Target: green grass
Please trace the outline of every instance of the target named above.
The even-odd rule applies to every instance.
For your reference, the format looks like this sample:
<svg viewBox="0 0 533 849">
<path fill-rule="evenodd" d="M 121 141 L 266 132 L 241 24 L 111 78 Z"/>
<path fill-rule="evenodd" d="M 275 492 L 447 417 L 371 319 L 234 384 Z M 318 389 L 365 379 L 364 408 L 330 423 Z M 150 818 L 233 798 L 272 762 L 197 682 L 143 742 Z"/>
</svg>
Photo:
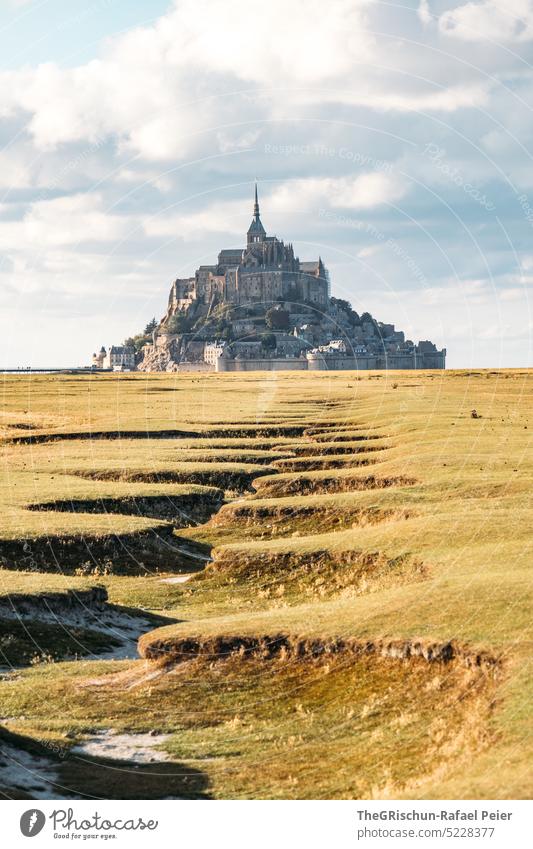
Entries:
<svg viewBox="0 0 533 849">
<path fill-rule="evenodd" d="M 528 723 L 531 685 L 526 673 L 531 643 L 531 584 L 532 372 L 516 371 L 431 373 L 164 375 L 5 378 L 0 423 L 0 557 L 3 541 L 77 535 L 88 542 L 162 525 L 146 515 L 124 515 L 120 503 L 109 513 L 34 512 L 27 505 L 72 500 L 202 497 L 214 489 L 192 482 L 176 482 L 172 474 L 239 474 L 240 491 L 226 492 L 229 503 L 209 522 L 176 531 L 182 540 L 212 548 L 215 561 L 185 584 L 165 583 L 164 566 L 144 576 L 101 574 L 111 602 L 163 613 L 176 622 L 142 636 L 143 651 L 164 638 L 168 647 L 186 640 L 285 634 L 327 642 L 338 637 L 374 641 L 384 637 L 424 643 L 454 641 L 466 651 L 483 651 L 499 660 L 496 679 L 453 662 L 447 665 L 379 658 L 286 662 L 236 657 L 213 664 L 195 660 L 174 670 L 145 662 L 50 664 L 20 671 L 0 695 L 0 711 L 11 718 L 11 728 L 33 740 L 72 732 L 76 740 L 96 728 L 172 731 L 170 750 L 179 763 L 198 771 L 200 785 L 215 797 L 335 798 L 364 797 L 504 798 L 528 796 L 533 748 Z M 15 445 L 10 439 L 31 434 L 173 430 L 206 433 L 198 438 L 78 439 Z M 86 579 L 0 571 L 0 591 L 32 593 Z M 65 762 L 73 786 L 95 787 L 94 773 L 85 778 Z M 112 770 L 98 768 L 103 795 L 117 792 L 105 778 Z M 149 777 L 138 792 L 160 793 Z M 257 493 L 242 492 L 255 474 Z M 287 426 L 300 429 L 295 435 L 283 435 Z"/>
<path fill-rule="evenodd" d="M 150 687 L 134 686 L 146 673 L 138 663 L 118 673 L 115 664 L 91 664 L 81 671 L 61 664 L 52 673 L 49 668 L 35 669 L 10 685 L 4 708 L 11 714 L 31 715 L 33 734 L 38 738 L 47 737 L 63 748 L 103 728 L 144 733 L 154 728 L 173 735 L 165 747 L 179 763 L 203 771 L 209 778 L 209 791 L 219 798 L 343 798 L 381 796 L 401 792 L 451 759 L 484 744 L 492 683 L 485 678 L 464 670 L 433 669 L 429 676 L 424 661 L 413 661 L 408 670 L 398 661 L 360 659 L 355 665 L 340 657 L 327 662 L 262 663 L 234 658 L 214 665 L 196 661 L 150 682 Z M 64 785 L 72 787 L 71 761 L 66 757 L 61 772 Z M 11 730 L 28 729 L 13 723 Z"/>
</svg>

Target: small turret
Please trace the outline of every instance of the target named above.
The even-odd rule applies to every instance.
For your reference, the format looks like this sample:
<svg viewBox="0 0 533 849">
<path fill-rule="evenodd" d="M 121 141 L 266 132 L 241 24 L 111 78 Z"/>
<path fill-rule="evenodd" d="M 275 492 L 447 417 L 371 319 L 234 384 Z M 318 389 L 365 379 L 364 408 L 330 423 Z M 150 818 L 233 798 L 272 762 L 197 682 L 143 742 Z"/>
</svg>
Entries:
<svg viewBox="0 0 533 849">
<path fill-rule="evenodd" d="M 103 345 L 98 353 L 93 353 L 92 358 L 92 363 L 93 367 L 99 368 L 103 368 L 104 360 L 106 356 L 106 350 Z"/>
</svg>

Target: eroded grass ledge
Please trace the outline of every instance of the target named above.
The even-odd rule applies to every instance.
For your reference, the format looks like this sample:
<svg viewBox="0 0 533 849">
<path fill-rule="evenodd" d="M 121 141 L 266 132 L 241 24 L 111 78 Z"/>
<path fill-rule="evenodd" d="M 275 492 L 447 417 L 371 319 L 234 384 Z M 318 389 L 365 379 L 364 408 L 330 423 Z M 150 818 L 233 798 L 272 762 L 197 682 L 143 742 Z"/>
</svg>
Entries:
<svg viewBox="0 0 533 849">
<path fill-rule="evenodd" d="M 302 475 L 295 477 L 266 477 L 253 482 L 260 498 L 267 494 L 271 497 L 279 497 L 293 495 L 304 495 L 316 493 L 322 493 L 329 494 L 354 491 L 386 488 L 394 486 L 412 486 L 418 482 L 413 478 L 404 476 L 394 476 L 378 477 L 374 475 L 365 476 L 337 475 L 319 476 L 315 477 Z"/>
<path fill-rule="evenodd" d="M 34 511 L 47 511 L 98 514 L 112 513 L 157 519 L 171 522 L 174 527 L 183 528 L 205 522 L 220 509 L 224 501 L 224 494 L 222 490 L 212 490 L 211 492 L 187 494 L 160 494 L 151 496 L 145 495 L 123 497 L 77 498 L 30 504 L 25 508 Z"/>
<path fill-rule="evenodd" d="M 26 539 L 0 539 L 0 564 L 3 568 L 24 571 L 87 575 L 121 574 L 138 575 L 162 571 L 195 571 L 205 565 L 205 547 L 190 540 L 182 540 L 175 535 L 171 524 L 158 524 L 147 530 L 122 534 L 42 536 Z"/>
<path fill-rule="evenodd" d="M 382 638 L 371 640 L 336 638 L 311 638 L 297 635 L 281 634 L 251 636 L 247 635 L 222 635 L 203 637 L 157 635 L 157 631 L 141 636 L 138 644 L 141 657 L 151 660 L 165 659 L 174 663 L 181 663 L 201 656 L 210 661 L 220 661 L 236 655 L 242 658 L 254 657 L 269 660 L 276 658 L 322 658 L 331 655 L 343 655 L 357 657 L 368 656 L 385 657 L 398 660 L 420 658 L 429 663 L 447 664 L 456 661 L 469 668 L 477 668 L 495 674 L 501 666 L 501 660 L 486 650 L 477 650 L 453 641 L 436 641 Z"/>
</svg>

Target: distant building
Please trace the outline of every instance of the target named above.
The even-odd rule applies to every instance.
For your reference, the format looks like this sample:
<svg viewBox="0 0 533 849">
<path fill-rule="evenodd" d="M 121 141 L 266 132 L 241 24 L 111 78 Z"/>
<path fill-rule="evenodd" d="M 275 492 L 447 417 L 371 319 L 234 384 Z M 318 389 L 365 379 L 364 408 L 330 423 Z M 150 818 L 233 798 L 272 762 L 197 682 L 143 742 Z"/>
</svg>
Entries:
<svg viewBox="0 0 533 849">
<path fill-rule="evenodd" d="M 329 298 L 329 277 L 321 258 L 308 262 L 302 262 L 295 256 L 292 244 L 286 244 L 276 237 L 267 235 L 260 218 L 259 206 L 256 185 L 253 218 L 247 233 L 246 247 L 220 250 L 216 264 L 199 266 L 193 277 L 177 279 L 172 286 L 169 301 L 167 317 L 181 312 L 188 312 L 196 306 L 208 306 L 210 310 L 217 304 L 250 305 L 257 303 L 269 303 L 285 299 L 291 302 L 307 302 L 327 309 Z"/>
<path fill-rule="evenodd" d="M 347 349 L 346 344 L 344 340 L 335 339 L 329 342 L 329 348 L 334 351 L 342 353 L 346 353 Z"/>
<path fill-rule="evenodd" d="M 93 353 L 92 358 L 92 363 L 93 367 L 98 368 L 104 368 L 104 363 L 106 356 L 106 350 L 103 345 L 98 353 Z"/>
<path fill-rule="evenodd" d="M 108 351 L 103 360 L 103 367 L 109 369 L 135 369 L 135 351 L 134 347 L 124 346 L 110 346 Z"/>
<path fill-rule="evenodd" d="M 251 223 L 242 247 L 221 249 L 215 263 L 202 265 L 189 277 L 176 279 L 171 287 L 166 314 L 136 358 L 134 348 L 113 346 L 92 356 L 93 366 L 111 369 L 137 369 L 141 371 L 247 371 L 271 369 L 317 370 L 384 369 L 445 369 L 446 349 L 438 350 L 433 342 L 424 339 L 416 345 L 391 323 L 378 322 L 369 312 L 357 313 L 348 301 L 330 295 L 329 275 L 320 257 L 311 261 L 301 261 L 295 254 L 292 244 L 267 234 L 261 219 L 256 185 Z"/>
<path fill-rule="evenodd" d="M 216 365 L 218 359 L 221 355 L 226 345 L 226 341 L 213 341 L 211 342 L 206 342 L 204 346 L 204 362 L 208 363 L 212 365 Z"/>
</svg>

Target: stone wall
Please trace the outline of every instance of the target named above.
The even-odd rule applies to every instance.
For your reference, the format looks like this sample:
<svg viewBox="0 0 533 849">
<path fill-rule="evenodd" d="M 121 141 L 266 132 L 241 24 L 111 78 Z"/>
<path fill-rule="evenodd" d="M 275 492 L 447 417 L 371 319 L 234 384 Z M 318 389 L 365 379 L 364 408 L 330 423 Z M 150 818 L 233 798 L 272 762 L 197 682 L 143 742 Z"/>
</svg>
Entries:
<svg viewBox="0 0 533 849">
<path fill-rule="evenodd" d="M 293 358 L 287 359 L 251 359 L 233 360 L 222 357 L 217 361 L 216 372 L 268 371 L 275 370 L 345 371 L 374 370 L 445 369 L 445 351 L 428 354 L 411 354 L 391 355 L 386 358 L 379 356 L 364 356 L 356 357 L 336 356 L 323 357 L 310 355 L 306 360 Z"/>
<path fill-rule="evenodd" d="M 445 351 L 441 351 L 424 354 L 391 354 L 386 357 L 382 355 L 349 357 L 336 357 L 332 356 L 324 357 L 308 355 L 309 370 L 386 370 L 445 369 Z"/>
<path fill-rule="evenodd" d="M 213 364 L 204 362 L 180 362 L 176 369 L 178 373 L 190 372 L 201 373 L 206 373 L 215 371 L 215 367 Z"/>
<path fill-rule="evenodd" d="M 307 370 L 308 366 L 307 361 L 302 359 L 251 359 L 233 360 L 222 357 L 217 361 L 216 368 L 216 372 L 239 372 L 281 370 Z"/>
</svg>

